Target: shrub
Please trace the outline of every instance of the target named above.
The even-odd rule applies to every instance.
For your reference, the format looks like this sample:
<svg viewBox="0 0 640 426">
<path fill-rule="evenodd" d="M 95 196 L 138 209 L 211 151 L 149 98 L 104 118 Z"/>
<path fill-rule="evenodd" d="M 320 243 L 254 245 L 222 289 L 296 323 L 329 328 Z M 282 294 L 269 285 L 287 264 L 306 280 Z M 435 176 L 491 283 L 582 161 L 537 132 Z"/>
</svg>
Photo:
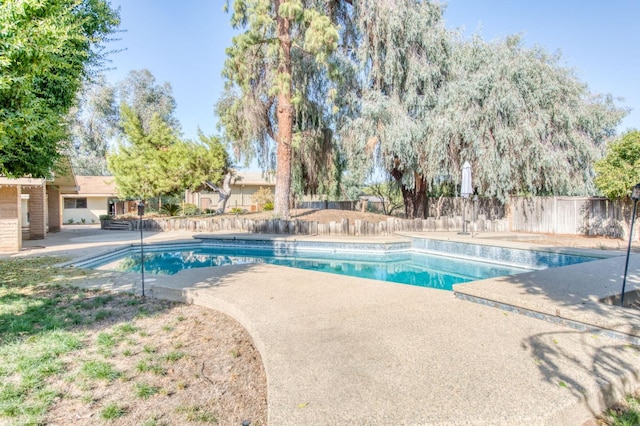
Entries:
<svg viewBox="0 0 640 426">
<path fill-rule="evenodd" d="M 268 211 L 274 210 L 274 203 L 270 201 L 270 202 L 265 203 L 263 206 L 263 210 Z"/>
<path fill-rule="evenodd" d="M 176 216 L 180 213 L 181 209 L 180 205 L 179 204 L 167 203 L 169 204 L 164 204 L 161 209 L 160 208 L 161 213 L 166 214 L 170 216 Z"/>
<path fill-rule="evenodd" d="M 242 214 L 244 211 L 245 210 L 239 207 L 233 207 L 235 208 L 231 208 L 230 210 L 232 214 Z"/>
<path fill-rule="evenodd" d="M 68 224 L 72 224 L 74 223 L 74 219 L 73 218 L 69 218 L 67 222 Z"/>
<path fill-rule="evenodd" d="M 273 210 L 273 207 L 269 209 L 265 207 L 270 203 L 272 207 L 273 206 L 274 196 L 270 188 L 264 188 L 262 187 L 252 195 L 252 203 L 257 205 L 259 209 L 269 210 Z"/>
<path fill-rule="evenodd" d="M 199 214 L 199 209 L 196 205 L 192 204 L 184 204 L 183 207 L 182 211 L 184 215 L 195 215 Z"/>
<path fill-rule="evenodd" d="M 100 215 L 99 218 L 101 221 L 106 220 L 110 220 L 111 218 L 112 217 L 108 214 L 102 214 L 104 215 Z"/>
</svg>

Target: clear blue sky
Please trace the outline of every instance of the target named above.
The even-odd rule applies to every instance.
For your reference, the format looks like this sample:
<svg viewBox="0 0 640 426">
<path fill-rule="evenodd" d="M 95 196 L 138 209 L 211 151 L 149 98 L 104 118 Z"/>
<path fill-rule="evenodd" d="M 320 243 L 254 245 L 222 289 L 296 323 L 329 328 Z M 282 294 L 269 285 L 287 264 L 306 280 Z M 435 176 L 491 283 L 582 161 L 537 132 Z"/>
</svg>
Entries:
<svg viewBox="0 0 640 426">
<path fill-rule="evenodd" d="M 607 93 L 625 100 L 618 104 L 633 109 L 620 126 L 620 131 L 640 127 L 640 30 L 637 26 L 640 19 L 640 0 L 542 0 L 534 1 L 512 0 L 449 0 L 444 17 L 449 28 L 464 28 L 466 35 L 477 33 L 489 40 L 513 34 L 522 34 L 527 45 L 540 45 L 550 52 L 562 51 L 564 65 L 574 69 L 581 80 L 589 85 L 592 92 Z M 111 0 L 114 7 L 120 6 L 123 32 L 118 35 L 119 40 L 109 46 L 114 49 L 127 49 L 111 55 L 113 70 L 106 74 L 111 82 L 117 82 L 131 70 L 147 68 L 155 75 L 157 82 L 170 82 L 177 102 L 177 116 L 181 123 L 185 138 L 196 138 L 198 126 L 207 134 L 217 133 L 213 106 L 223 89 L 221 72 L 225 57 L 225 48 L 229 45 L 233 33 L 229 21 L 229 16 L 222 11 L 224 2 L 213 0 Z"/>
</svg>

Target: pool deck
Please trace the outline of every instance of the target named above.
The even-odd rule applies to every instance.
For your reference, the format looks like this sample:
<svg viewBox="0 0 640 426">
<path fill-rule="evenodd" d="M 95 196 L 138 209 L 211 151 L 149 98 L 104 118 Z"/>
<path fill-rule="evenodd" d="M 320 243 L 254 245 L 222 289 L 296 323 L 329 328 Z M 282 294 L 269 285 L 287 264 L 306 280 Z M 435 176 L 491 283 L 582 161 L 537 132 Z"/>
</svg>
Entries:
<svg viewBox="0 0 640 426">
<path fill-rule="evenodd" d="M 458 285 L 451 292 L 268 265 L 240 265 L 184 271 L 172 276 L 146 276 L 149 296 L 189 302 L 228 313 L 247 329 L 261 354 L 267 377 L 269 425 L 416 425 L 533 425 L 538 424 L 583 425 L 615 398 L 640 387 L 640 348 L 614 337 L 632 339 L 640 334 L 640 311 L 597 302 L 619 292 L 625 257 L 623 252 L 611 252 L 615 257 L 587 263 Z M 24 255 L 61 254 L 79 258 L 139 242 L 139 234 L 77 227 L 49 235 L 46 240 L 26 241 Z M 104 287 L 119 291 L 141 291 L 139 274 L 101 273 L 83 285 L 90 287 Z M 530 245 L 524 241 L 503 241 L 504 235 L 461 236 L 454 233 L 420 233 L 415 236 L 524 248 Z M 631 255 L 626 289 L 640 292 L 640 255 Z M 145 243 L 191 239 L 193 235 L 186 233 L 147 233 Z M 266 238 L 262 235 L 233 234 L 237 238 Z M 401 236 L 374 240 L 399 241 Z"/>
</svg>

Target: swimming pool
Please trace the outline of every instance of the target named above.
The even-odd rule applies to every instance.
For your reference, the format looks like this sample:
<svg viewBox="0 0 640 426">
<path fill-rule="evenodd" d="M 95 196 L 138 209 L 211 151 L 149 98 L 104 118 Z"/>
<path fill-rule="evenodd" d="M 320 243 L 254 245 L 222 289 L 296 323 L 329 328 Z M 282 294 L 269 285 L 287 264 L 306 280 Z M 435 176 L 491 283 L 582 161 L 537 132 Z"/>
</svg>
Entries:
<svg viewBox="0 0 640 426">
<path fill-rule="evenodd" d="M 283 242 L 247 240 L 211 240 L 201 243 L 173 245 L 144 246 L 144 273 L 171 275 L 187 269 L 206 267 L 217 267 L 226 265 L 263 263 L 419 286 L 448 290 L 455 284 L 493 277 L 516 274 L 542 268 L 582 262 L 596 259 L 583 256 L 558 255 L 540 252 L 534 256 L 510 251 L 494 252 L 482 252 L 474 257 L 464 253 L 460 254 L 461 249 L 450 245 L 445 246 L 448 251 L 437 251 L 438 247 L 426 246 L 420 242 L 385 244 L 357 244 L 310 242 Z M 81 267 L 128 272 L 141 272 L 139 245 L 112 254 L 76 265 Z"/>
</svg>

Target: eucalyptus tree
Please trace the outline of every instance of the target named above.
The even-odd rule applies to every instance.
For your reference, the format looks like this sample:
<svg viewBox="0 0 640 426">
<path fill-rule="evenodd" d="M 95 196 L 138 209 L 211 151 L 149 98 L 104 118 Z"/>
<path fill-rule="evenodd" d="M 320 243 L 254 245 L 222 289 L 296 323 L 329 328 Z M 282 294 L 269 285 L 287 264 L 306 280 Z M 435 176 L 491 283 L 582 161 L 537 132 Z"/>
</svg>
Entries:
<svg viewBox="0 0 640 426">
<path fill-rule="evenodd" d="M 75 173 L 79 175 L 109 175 L 106 159 L 110 143 L 119 136 L 119 111 L 115 87 L 108 83 L 104 75 L 100 74 L 92 78 L 85 79 L 82 87 L 77 96 L 77 103 L 71 109 L 68 116 L 69 120 L 70 140 L 69 154 Z"/>
<path fill-rule="evenodd" d="M 338 28 L 329 17 L 341 11 L 340 2 L 328 2 L 317 0 L 233 0 L 231 22 L 234 28 L 243 28 L 243 32 L 233 38 L 232 44 L 228 49 L 223 75 L 227 80 L 225 93 L 218 103 L 216 109 L 226 139 L 232 142 L 236 153 L 251 158 L 255 152 L 264 168 L 274 157 L 274 143 L 276 171 L 275 213 L 284 217 L 289 217 L 292 154 L 295 146 L 301 147 L 305 141 L 315 141 L 318 149 L 326 151 L 326 128 L 322 123 L 323 114 L 322 95 L 312 98 L 307 90 L 313 86 L 311 82 L 315 74 L 329 69 L 329 57 L 336 48 L 339 39 Z"/>
<path fill-rule="evenodd" d="M 85 76 L 94 72 L 104 59 L 103 43 L 119 24 L 118 11 L 111 8 L 107 0 L 5 0 L 0 2 L 0 175 L 19 177 L 27 175 L 34 177 L 48 177 L 60 154 L 62 141 L 68 137 L 67 127 L 62 125 Z"/>
<path fill-rule="evenodd" d="M 145 132 L 149 131 L 151 126 L 151 122 L 154 116 L 158 115 L 161 120 L 169 126 L 179 132 L 180 130 L 180 124 L 175 115 L 175 111 L 177 104 L 173 96 L 171 84 L 168 81 L 161 84 L 156 83 L 155 76 L 147 69 L 131 70 L 127 75 L 118 85 L 118 98 L 120 102 L 128 105 L 138 116 L 141 122 L 142 128 Z"/>
<path fill-rule="evenodd" d="M 625 133 L 619 138 L 607 145 L 605 156 L 594 164 L 596 173 L 595 183 L 598 188 L 604 195 L 610 199 L 617 199 L 631 196 L 631 189 L 640 182 L 640 131 L 636 130 L 632 130 Z"/>
</svg>

